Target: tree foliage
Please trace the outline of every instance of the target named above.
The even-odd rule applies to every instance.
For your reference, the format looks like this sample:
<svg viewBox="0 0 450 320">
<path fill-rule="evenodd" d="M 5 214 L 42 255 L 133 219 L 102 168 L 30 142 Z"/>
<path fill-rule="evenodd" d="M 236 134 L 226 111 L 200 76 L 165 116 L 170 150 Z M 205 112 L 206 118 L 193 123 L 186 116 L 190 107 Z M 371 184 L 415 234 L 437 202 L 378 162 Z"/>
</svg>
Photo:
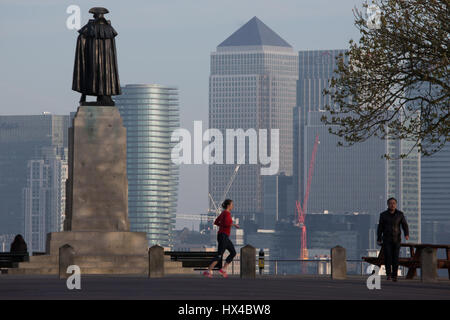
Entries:
<svg viewBox="0 0 450 320">
<path fill-rule="evenodd" d="M 355 25 L 360 31 L 359 42 L 349 41 L 349 48 L 345 54 L 338 57 L 336 75 L 330 82 L 330 87 L 322 93 L 330 95 L 332 103 L 326 106 L 328 113 L 322 117 L 322 121 L 330 126 L 330 132 L 342 138 L 341 145 L 349 145 L 364 141 L 373 136 L 383 139 L 402 139 L 414 142 L 414 147 L 402 157 L 417 149 L 425 156 L 435 153 L 450 141 L 449 132 L 450 125 L 449 84 L 450 0 L 377 0 L 371 4 L 379 7 L 381 14 L 379 23 L 375 29 L 367 19 L 362 13 L 355 10 Z M 364 10 L 369 5 L 365 3 Z"/>
</svg>

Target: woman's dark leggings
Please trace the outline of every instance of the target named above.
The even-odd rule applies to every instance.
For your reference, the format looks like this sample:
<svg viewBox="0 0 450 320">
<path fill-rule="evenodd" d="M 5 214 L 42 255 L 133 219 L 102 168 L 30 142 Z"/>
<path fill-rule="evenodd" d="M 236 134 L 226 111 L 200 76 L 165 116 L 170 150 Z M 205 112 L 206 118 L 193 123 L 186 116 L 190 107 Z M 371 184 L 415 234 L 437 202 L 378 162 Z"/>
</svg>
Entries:
<svg viewBox="0 0 450 320">
<path fill-rule="evenodd" d="M 236 252 L 233 244 L 227 235 L 223 233 L 218 233 L 217 237 L 218 245 L 218 253 L 216 257 L 212 260 L 212 262 L 216 261 L 220 262 L 222 261 L 225 250 L 229 250 L 229 254 L 226 259 L 226 263 L 231 263 L 236 254 Z"/>
</svg>

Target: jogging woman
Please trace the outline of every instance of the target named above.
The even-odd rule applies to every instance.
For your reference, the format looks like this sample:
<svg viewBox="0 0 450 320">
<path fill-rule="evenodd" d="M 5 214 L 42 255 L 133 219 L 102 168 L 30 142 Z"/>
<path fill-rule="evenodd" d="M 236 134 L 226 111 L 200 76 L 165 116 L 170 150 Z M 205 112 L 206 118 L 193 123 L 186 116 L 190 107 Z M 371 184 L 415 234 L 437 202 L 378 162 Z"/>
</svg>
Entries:
<svg viewBox="0 0 450 320">
<path fill-rule="evenodd" d="M 232 225 L 233 227 L 240 229 L 239 225 L 233 223 L 231 215 L 231 210 L 234 208 L 233 201 L 227 198 L 222 204 L 223 210 L 221 214 L 217 217 L 214 223 L 215 225 L 219 226 L 217 237 L 218 245 L 218 252 L 216 257 L 212 261 L 209 267 L 208 271 L 206 271 L 202 274 L 207 277 L 212 278 L 212 270 L 218 262 L 222 260 L 225 250 L 229 250 L 229 254 L 226 260 L 226 264 L 218 271 L 224 278 L 228 277 L 226 270 L 228 266 L 232 261 L 236 254 L 236 252 L 233 244 L 229 238 Z"/>
</svg>

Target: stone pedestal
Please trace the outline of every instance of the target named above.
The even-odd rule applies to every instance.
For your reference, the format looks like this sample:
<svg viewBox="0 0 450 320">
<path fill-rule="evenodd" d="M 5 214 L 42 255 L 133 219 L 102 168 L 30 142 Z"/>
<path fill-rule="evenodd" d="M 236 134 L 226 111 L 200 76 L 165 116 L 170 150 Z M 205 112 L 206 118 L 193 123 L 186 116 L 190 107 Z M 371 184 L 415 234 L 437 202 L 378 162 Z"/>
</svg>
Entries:
<svg viewBox="0 0 450 320">
<path fill-rule="evenodd" d="M 128 189 L 126 159 L 126 130 L 122 123 L 122 119 L 116 107 L 80 106 L 73 121 L 73 125 L 69 130 L 69 177 L 67 183 L 67 196 L 66 217 L 64 231 L 129 231 L 128 212 Z"/>
<path fill-rule="evenodd" d="M 56 232 L 47 234 L 46 254 L 53 255 L 57 255 L 59 247 L 65 244 L 68 244 L 73 247 L 76 255 L 135 255 L 146 256 L 147 254 L 148 243 L 144 232 L 119 232 L 113 231 L 109 232 L 91 231 L 69 231 L 65 232 Z"/>
<path fill-rule="evenodd" d="M 127 172 L 126 129 L 123 125 L 121 117 L 117 108 L 109 106 L 80 106 L 73 120 L 73 124 L 69 131 L 69 176 L 66 184 L 67 188 L 66 217 L 64 224 L 64 232 L 51 233 L 47 235 L 47 253 L 53 255 L 62 244 L 69 244 L 74 248 L 76 255 L 133 255 L 146 256 L 148 246 L 145 232 L 129 232 L 128 209 L 128 189 Z"/>
<path fill-rule="evenodd" d="M 346 279 L 347 272 L 346 255 L 346 249 L 340 246 L 337 246 L 331 249 L 331 275 L 332 279 L 337 279 L 341 280 Z"/>
</svg>

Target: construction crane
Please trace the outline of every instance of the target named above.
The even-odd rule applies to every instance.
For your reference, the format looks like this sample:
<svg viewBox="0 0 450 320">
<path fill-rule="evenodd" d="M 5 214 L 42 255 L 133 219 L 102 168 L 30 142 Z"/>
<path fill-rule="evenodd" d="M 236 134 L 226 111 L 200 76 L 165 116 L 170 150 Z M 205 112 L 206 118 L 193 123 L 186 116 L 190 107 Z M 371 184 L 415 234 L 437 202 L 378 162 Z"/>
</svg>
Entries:
<svg viewBox="0 0 450 320">
<path fill-rule="evenodd" d="M 207 218 L 207 214 L 203 214 L 191 213 L 193 214 L 187 213 L 177 213 L 176 215 L 176 219 L 187 220 L 198 220 L 202 221 L 206 219 Z"/>
<path fill-rule="evenodd" d="M 220 205 L 224 202 L 231 187 L 237 175 L 241 165 L 240 162 L 242 161 L 238 161 L 238 163 L 235 167 L 228 183 L 225 189 L 221 199 L 219 203 L 217 204 L 210 193 L 208 193 L 208 195 L 214 207 L 214 210 L 209 209 L 209 213 L 214 213 L 214 216 L 210 216 L 212 221 L 212 219 L 213 219 L 221 213 L 221 210 Z M 214 225 L 213 228 L 217 228 Z"/>
<path fill-rule="evenodd" d="M 301 229 L 301 239 L 300 260 L 307 260 L 308 258 L 307 243 L 307 239 L 306 235 L 307 229 L 305 223 L 305 219 L 307 210 L 307 206 L 310 190 L 313 173 L 315 163 L 315 159 L 319 142 L 319 135 L 316 135 L 315 141 L 313 149 L 309 166 L 307 183 L 306 190 L 304 197 L 303 203 L 302 207 L 298 200 L 296 200 L 297 216 L 298 221 L 298 225 Z M 305 274 L 306 271 L 306 266 L 303 262 L 302 269 Z"/>
<path fill-rule="evenodd" d="M 220 205 L 225 199 L 236 177 L 238 172 L 241 165 L 238 163 L 234 169 L 229 181 L 225 189 L 220 202 L 219 203 L 219 207 L 209 192 L 208 195 L 214 207 L 214 209 L 209 208 L 207 214 L 196 214 L 180 213 L 176 215 L 176 219 L 187 220 L 195 220 L 199 221 L 204 224 L 204 223 L 208 224 L 214 220 L 216 216 L 220 214 L 221 210 Z"/>
<path fill-rule="evenodd" d="M 237 164 L 229 181 L 225 189 L 221 200 L 219 204 L 223 203 L 226 197 L 239 170 L 241 164 Z M 201 220 L 203 219 L 205 215 L 203 214 L 177 214 L 176 217 L 181 219 L 196 220 Z M 209 213 L 215 213 L 216 215 L 220 214 L 221 210 L 217 205 L 212 196 L 209 192 L 208 195 L 214 207 L 214 210 L 210 209 L 209 207 L 208 212 Z"/>
<path fill-rule="evenodd" d="M 213 205 L 215 209 L 215 211 L 213 211 L 216 215 L 220 214 L 221 210 L 219 206 L 224 202 L 227 195 L 236 177 L 238 172 L 241 165 L 242 164 L 238 163 L 235 168 L 225 189 L 222 197 L 218 205 L 217 204 L 210 193 L 208 193 L 209 198 L 210 198 Z"/>
</svg>

